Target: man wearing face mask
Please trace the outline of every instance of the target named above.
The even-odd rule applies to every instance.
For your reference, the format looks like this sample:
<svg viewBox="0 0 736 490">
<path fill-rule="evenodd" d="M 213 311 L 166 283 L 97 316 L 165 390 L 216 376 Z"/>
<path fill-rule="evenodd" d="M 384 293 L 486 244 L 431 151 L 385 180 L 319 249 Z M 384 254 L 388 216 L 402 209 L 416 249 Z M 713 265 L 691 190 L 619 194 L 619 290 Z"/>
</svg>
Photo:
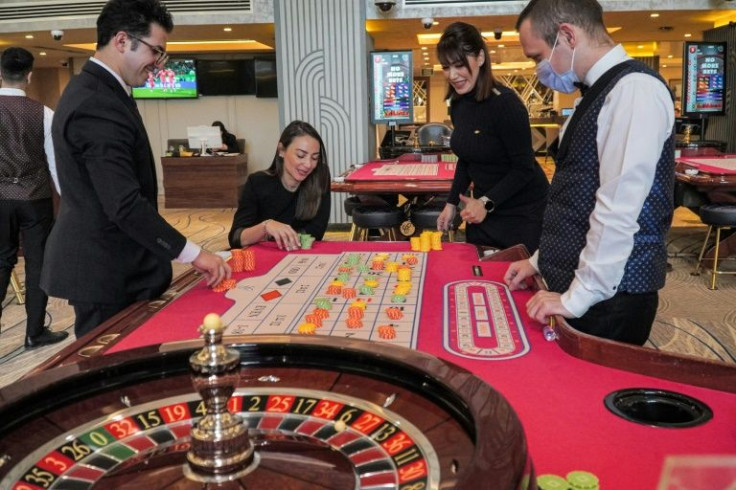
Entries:
<svg viewBox="0 0 736 490">
<path fill-rule="evenodd" d="M 527 277 L 540 273 L 550 290 L 537 292 L 527 305 L 529 315 L 542 323 L 555 314 L 563 315 L 574 328 L 593 335 L 640 345 L 647 340 L 657 310 L 658 290 L 664 286 L 666 267 L 665 237 L 671 223 L 674 176 L 674 104 L 666 83 L 656 72 L 627 56 L 622 46 L 615 44 L 606 31 L 602 18 L 602 7 L 594 0 L 532 0 L 521 13 L 516 26 L 525 55 L 536 61 L 539 80 L 555 90 L 571 94 L 580 83 L 589 87 L 577 105 L 574 114 L 562 128 L 555 175 L 551 185 L 539 250 L 528 260 L 512 263 L 504 278 L 511 289 L 523 288 Z"/>
</svg>

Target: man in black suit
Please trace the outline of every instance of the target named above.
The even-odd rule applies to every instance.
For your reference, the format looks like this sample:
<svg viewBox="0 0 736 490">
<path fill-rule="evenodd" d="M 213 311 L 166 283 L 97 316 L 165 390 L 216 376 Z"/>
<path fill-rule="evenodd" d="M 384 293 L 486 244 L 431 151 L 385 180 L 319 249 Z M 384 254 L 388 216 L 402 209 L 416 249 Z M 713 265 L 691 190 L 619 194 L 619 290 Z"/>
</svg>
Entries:
<svg viewBox="0 0 736 490">
<path fill-rule="evenodd" d="M 154 160 L 143 122 L 131 94 L 131 87 L 141 86 L 153 70 L 163 67 L 168 57 L 165 50 L 168 34 L 173 28 L 172 18 L 160 0 L 109 0 L 97 20 L 97 51 L 77 77 L 70 81 L 59 102 L 53 124 L 53 133 L 61 191 L 63 198 L 56 224 L 48 240 L 41 285 L 49 295 L 68 299 L 75 311 L 75 332 L 78 338 L 136 301 L 157 298 L 167 289 L 172 277 L 171 259 L 190 264 L 203 273 L 210 287 L 230 276 L 230 268 L 220 257 L 203 250 L 188 240 L 164 220 L 157 211 L 157 183 Z"/>
<path fill-rule="evenodd" d="M 52 111 L 42 104 L 27 97 L 25 91 L 31 79 L 34 57 L 29 51 L 19 47 L 8 47 L 2 54 L 0 61 L 0 73 L 2 77 L 0 92 L 0 317 L 12 271 L 16 263 L 19 249 L 19 236 L 23 238 L 26 279 L 26 325 L 25 348 L 31 348 L 60 342 L 68 336 L 67 332 L 54 332 L 44 326 L 48 298 L 39 285 L 45 244 L 53 222 L 53 209 L 50 171 L 55 174 L 55 164 L 51 132 Z"/>
</svg>

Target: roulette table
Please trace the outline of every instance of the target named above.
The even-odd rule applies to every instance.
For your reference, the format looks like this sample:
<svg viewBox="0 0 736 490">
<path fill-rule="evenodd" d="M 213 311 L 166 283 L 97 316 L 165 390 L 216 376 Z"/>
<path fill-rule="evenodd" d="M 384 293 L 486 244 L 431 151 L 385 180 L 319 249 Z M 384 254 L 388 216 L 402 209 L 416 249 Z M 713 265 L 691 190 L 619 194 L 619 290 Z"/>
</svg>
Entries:
<svg viewBox="0 0 736 490">
<path fill-rule="evenodd" d="M 407 195 L 448 193 L 451 187 L 455 171 L 455 162 L 449 162 L 441 161 L 441 155 L 434 155 L 437 161 L 424 163 L 416 160 L 414 155 L 409 154 L 404 158 L 392 159 L 367 162 L 358 166 L 349 172 L 333 180 L 331 187 L 332 192 L 345 192 L 353 194 L 376 194 L 397 193 Z"/>
<path fill-rule="evenodd" d="M 286 254 L 271 244 L 255 245 L 256 271 L 236 274 L 238 293 L 249 292 L 244 298 L 208 290 L 194 273 L 181 276 L 161 300 L 136 304 L 64 350 L 29 377 L 0 391 L 0 484 L 15 489 L 93 488 L 66 486 L 79 480 L 116 482 L 94 488 L 142 488 L 132 475 L 143 467 L 162 479 L 144 488 L 190 488 L 172 477 L 187 446 L 187 429 L 198 413 L 197 394 L 188 382 L 186 359 L 196 347 L 197 327 L 209 311 L 226 316 L 241 301 L 251 302 L 243 311 L 263 311 L 266 303 L 280 302 L 251 325 L 247 335 L 224 337 L 241 352 L 240 382 L 230 403 L 233 410 L 252 414 L 247 424 L 261 435 L 255 444 L 276 449 L 264 452 L 259 482 L 273 482 L 271 488 L 308 488 L 314 462 L 334 468 L 336 482 L 320 481 L 324 488 L 526 488 L 540 475 L 583 470 L 596 474 L 603 488 L 729 488 L 736 478 L 736 368 L 598 339 L 576 332 L 560 320 L 555 342 L 544 340 L 543 326 L 528 319 L 523 306 L 532 292 L 508 292 L 500 281 L 509 261 L 521 258 L 520 252 L 498 254 L 497 261 L 479 261 L 474 247 L 466 244 L 443 244 L 444 250 L 418 255 L 414 294 L 401 304 L 417 321 L 393 322 L 398 335 L 392 338 L 362 336 L 342 327 L 340 313 L 352 301 L 333 295 L 332 324 L 325 323 L 315 336 L 291 334 L 302 323 L 307 310 L 284 305 L 299 294 L 310 307 L 325 295 L 336 271 L 354 255 L 371 264 L 378 255 L 409 262 L 410 250 L 406 242 L 320 242 L 313 249 Z M 379 300 L 381 285 L 370 298 L 378 319 L 364 322 L 364 330 L 373 330 L 389 321 L 378 317 L 392 305 L 393 298 Z M 392 454 L 382 443 L 398 433 L 412 443 Z M 392 289 L 391 275 L 369 268 L 386 286 Z M 633 399 L 628 390 L 641 388 L 655 396 Z M 350 429 L 336 434 L 335 425 L 344 416 Z M 298 452 L 303 456 L 287 458 L 288 473 L 277 462 Z M 287 474 L 293 486 L 271 479 Z M 110 425 L 130 421 L 127 431 Z M 44 459 L 60 452 L 69 459 Z M 324 256 L 340 257 L 333 262 L 316 260 Z M 294 256 L 308 264 L 300 270 Z M 690 397 L 677 404 L 675 394 Z M 690 400 L 703 402 L 699 412 Z"/>
</svg>

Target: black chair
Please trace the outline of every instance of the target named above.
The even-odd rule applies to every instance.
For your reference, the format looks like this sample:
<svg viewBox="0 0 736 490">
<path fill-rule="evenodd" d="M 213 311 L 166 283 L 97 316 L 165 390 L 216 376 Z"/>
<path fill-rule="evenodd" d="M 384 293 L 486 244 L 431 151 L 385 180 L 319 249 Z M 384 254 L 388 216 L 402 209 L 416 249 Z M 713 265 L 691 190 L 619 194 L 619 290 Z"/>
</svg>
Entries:
<svg viewBox="0 0 736 490">
<path fill-rule="evenodd" d="M 718 274 L 736 274 L 736 271 L 724 271 L 718 270 L 719 255 L 719 246 L 721 239 L 721 231 L 727 229 L 736 227 L 736 205 L 728 204 L 711 204 L 700 207 L 700 217 L 702 222 L 708 226 L 708 231 L 699 255 L 698 261 L 694 275 L 699 275 L 707 245 L 713 228 L 716 228 L 715 241 L 715 253 L 711 269 L 711 284 L 709 289 L 713 290 L 717 289 L 716 284 L 716 278 Z"/>
<path fill-rule="evenodd" d="M 442 123 L 428 123 L 423 125 L 417 130 L 416 135 L 419 146 L 425 147 L 430 146 L 445 147 L 449 146 L 447 139 L 452 135 L 452 128 Z"/>
<path fill-rule="evenodd" d="M 352 209 L 353 229 L 351 233 L 351 240 L 368 241 L 369 231 L 373 229 L 379 230 L 381 236 L 390 241 L 399 241 L 399 229 L 405 218 L 405 213 L 401 207 L 390 207 L 360 206 Z"/>
</svg>

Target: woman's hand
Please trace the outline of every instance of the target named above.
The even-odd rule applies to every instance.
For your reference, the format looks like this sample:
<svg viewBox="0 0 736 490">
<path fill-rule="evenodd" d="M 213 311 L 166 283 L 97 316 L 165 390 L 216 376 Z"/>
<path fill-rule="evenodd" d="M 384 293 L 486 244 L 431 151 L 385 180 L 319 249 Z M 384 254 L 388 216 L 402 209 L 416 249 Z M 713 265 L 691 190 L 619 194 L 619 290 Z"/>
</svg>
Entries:
<svg viewBox="0 0 736 490">
<path fill-rule="evenodd" d="M 462 219 L 468 223 L 475 224 L 481 223 L 486 217 L 488 213 L 483 202 L 477 199 L 467 197 L 461 194 L 459 197 L 461 201 L 465 204 L 464 208 L 460 214 Z"/>
<path fill-rule="evenodd" d="M 437 222 L 437 229 L 440 231 L 448 231 L 451 227 L 453 220 L 455 216 L 456 209 L 455 205 L 450 204 L 446 203 L 445 207 L 438 217 Z"/>
<path fill-rule="evenodd" d="M 292 250 L 296 250 L 300 248 L 300 241 L 297 233 L 290 225 L 270 219 L 263 222 L 264 228 L 267 235 L 273 237 L 280 249 L 289 251 Z"/>
</svg>

